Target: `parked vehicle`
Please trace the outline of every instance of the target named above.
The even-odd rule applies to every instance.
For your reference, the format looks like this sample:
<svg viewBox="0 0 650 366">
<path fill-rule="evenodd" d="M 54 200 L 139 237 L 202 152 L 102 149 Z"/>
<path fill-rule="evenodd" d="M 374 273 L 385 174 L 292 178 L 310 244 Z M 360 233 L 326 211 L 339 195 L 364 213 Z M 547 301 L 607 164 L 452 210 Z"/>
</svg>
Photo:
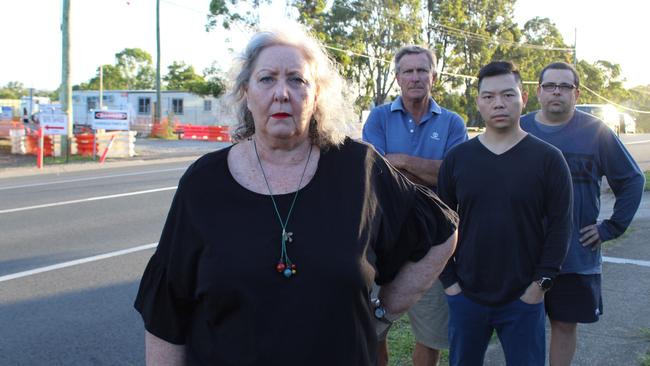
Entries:
<svg viewBox="0 0 650 366">
<path fill-rule="evenodd" d="M 621 133 L 632 134 L 636 133 L 636 122 L 634 118 L 629 114 L 624 112 L 620 112 L 622 113 L 619 113 Z"/>
<path fill-rule="evenodd" d="M 576 105 L 576 109 L 593 115 L 600 119 L 611 129 L 618 134 L 625 131 L 621 127 L 621 118 L 618 111 L 614 106 L 607 104 L 580 104 Z"/>
</svg>

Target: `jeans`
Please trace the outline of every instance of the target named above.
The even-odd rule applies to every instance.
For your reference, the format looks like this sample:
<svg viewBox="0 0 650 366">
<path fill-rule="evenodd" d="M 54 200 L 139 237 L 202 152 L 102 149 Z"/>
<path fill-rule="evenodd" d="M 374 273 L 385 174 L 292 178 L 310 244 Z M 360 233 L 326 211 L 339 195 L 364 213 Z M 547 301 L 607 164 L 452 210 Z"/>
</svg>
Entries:
<svg viewBox="0 0 650 366">
<path fill-rule="evenodd" d="M 485 353 L 493 331 L 496 330 L 504 351 L 507 365 L 544 366 L 545 360 L 545 314 L 543 302 L 538 304 L 528 304 L 518 299 L 501 306 L 487 306 L 471 301 L 461 293 L 453 296 L 447 296 L 449 307 L 449 335 L 450 345 L 449 362 L 450 366 L 479 366 L 483 365 Z"/>
</svg>

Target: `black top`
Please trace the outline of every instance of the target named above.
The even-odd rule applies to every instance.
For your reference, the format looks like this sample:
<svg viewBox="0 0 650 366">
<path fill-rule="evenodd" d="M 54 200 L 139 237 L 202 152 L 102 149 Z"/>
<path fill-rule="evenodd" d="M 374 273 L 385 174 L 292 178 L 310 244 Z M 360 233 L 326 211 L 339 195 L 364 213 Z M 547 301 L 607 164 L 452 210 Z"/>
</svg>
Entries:
<svg viewBox="0 0 650 366">
<path fill-rule="evenodd" d="M 287 279 L 275 270 L 281 251 L 281 229 L 269 196 L 248 191 L 236 182 L 228 169 L 227 158 L 230 148 L 207 154 L 192 165 L 180 180 L 159 244 L 144 273 L 135 304 L 149 332 L 171 343 L 186 345 L 190 365 L 374 365 L 377 339 L 370 312 L 369 295 L 373 281 L 382 284 L 391 281 L 404 263 L 421 259 L 432 246 L 444 242 L 455 229 L 458 217 L 429 190 L 412 184 L 394 169 L 371 147 L 348 139 L 343 145 L 322 151 L 315 176 L 299 193 L 287 230 L 293 232 L 293 242 L 287 245 L 288 255 L 297 267 L 297 274 Z M 294 194 L 275 195 L 282 218 L 286 216 Z"/>
<path fill-rule="evenodd" d="M 497 306 L 510 302 L 521 296 L 532 281 L 544 277 L 555 278 L 567 253 L 571 227 L 572 193 L 571 179 L 568 167 L 560 150 L 528 134 L 516 145 L 504 153 L 497 155 L 486 148 L 477 137 L 452 149 L 443 162 L 440 170 L 438 192 L 443 200 L 451 207 L 457 207 L 460 218 L 459 231 L 459 240 L 455 253 L 440 277 L 445 288 L 458 281 L 465 296 L 478 303 Z"/>
</svg>

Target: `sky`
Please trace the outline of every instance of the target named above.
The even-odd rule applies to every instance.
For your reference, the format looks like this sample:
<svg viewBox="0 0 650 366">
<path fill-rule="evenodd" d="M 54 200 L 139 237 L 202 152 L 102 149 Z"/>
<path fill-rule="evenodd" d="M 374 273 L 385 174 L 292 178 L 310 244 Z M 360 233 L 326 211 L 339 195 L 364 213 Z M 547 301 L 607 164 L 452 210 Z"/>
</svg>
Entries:
<svg viewBox="0 0 650 366">
<path fill-rule="evenodd" d="M 620 64 L 628 87 L 639 85 L 650 85 L 650 74 L 648 67 L 650 29 L 646 23 L 650 8 L 650 2 L 635 0 L 517 0 L 515 7 L 515 21 L 521 26 L 534 16 L 547 17 L 556 25 L 564 37 L 566 43 L 572 45 L 576 39 L 578 58 L 593 62 L 601 59 Z M 156 51 L 155 0 L 71 0 L 71 76 L 73 85 L 85 82 L 94 76 L 100 64 L 115 64 L 115 54 L 126 48 L 141 48 L 151 54 L 155 63 Z M 19 81 L 26 87 L 49 90 L 55 90 L 61 82 L 61 35 L 60 28 L 62 0 L 20 0 L 16 1 L 3 1 L 0 25 L 2 51 L 0 58 L 0 86 L 12 81 Z M 242 28 L 227 32 L 220 30 L 204 31 L 210 0 L 160 0 L 161 22 L 161 70 L 164 75 L 172 61 L 181 61 L 193 65 L 198 74 L 215 62 L 226 71 L 234 53 L 240 51 L 249 36 Z M 276 0 L 265 12 L 260 22 L 267 25 L 282 21 L 286 10 L 284 0 Z"/>
</svg>

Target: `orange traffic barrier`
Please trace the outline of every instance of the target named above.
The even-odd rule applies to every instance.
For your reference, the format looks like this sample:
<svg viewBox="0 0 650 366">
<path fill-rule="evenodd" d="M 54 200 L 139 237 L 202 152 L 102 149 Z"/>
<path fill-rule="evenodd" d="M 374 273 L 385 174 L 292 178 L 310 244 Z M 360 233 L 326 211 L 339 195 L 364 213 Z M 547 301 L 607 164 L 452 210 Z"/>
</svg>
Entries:
<svg viewBox="0 0 650 366">
<path fill-rule="evenodd" d="M 94 140 L 94 135 L 85 133 L 83 134 L 75 134 L 75 138 L 77 145 L 77 154 L 83 156 L 93 156 L 95 152 L 96 154 Z"/>
<path fill-rule="evenodd" d="M 37 155 L 38 153 L 39 136 L 35 133 L 25 135 L 25 151 L 29 154 L 33 155 Z M 44 143 L 43 156 L 53 156 L 53 142 L 51 136 L 45 134 L 44 139 Z"/>
<path fill-rule="evenodd" d="M 187 125 L 182 125 L 183 139 L 192 140 L 200 140 L 213 141 L 230 142 L 229 126 L 201 126 L 186 124 Z"/>
</svg>

